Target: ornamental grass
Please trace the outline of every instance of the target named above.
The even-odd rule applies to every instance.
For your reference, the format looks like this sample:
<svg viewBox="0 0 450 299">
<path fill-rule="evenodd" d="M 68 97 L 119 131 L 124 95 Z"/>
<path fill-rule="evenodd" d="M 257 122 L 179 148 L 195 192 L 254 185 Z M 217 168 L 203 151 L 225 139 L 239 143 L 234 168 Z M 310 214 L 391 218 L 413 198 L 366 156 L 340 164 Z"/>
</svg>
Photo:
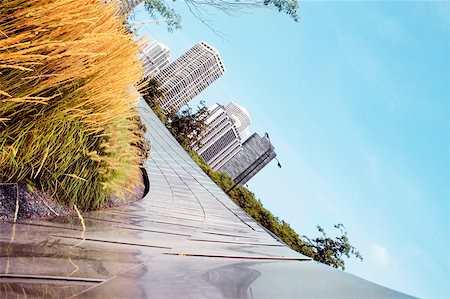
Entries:
<svg viewBox="0 0 450 299">
<path fill-rule="evenodd" d="M 141 143 L 136 109 L 137 97 L 129 88 L 143 77 L 143 67 L 136 59 L 138 46 L 123 23 L 124 19 L 118 13 L 115 3 L 104 5 L 97 0 L 0 0 L 0 182 L 22 182 L 51 194 L 54 198 L 69 205 L 85 210 L 98 208 L 112 194 L 120 195 L 125 191 L 132 191 L 139 180 L 142 151 L 135 145 Z"/>
</svg>

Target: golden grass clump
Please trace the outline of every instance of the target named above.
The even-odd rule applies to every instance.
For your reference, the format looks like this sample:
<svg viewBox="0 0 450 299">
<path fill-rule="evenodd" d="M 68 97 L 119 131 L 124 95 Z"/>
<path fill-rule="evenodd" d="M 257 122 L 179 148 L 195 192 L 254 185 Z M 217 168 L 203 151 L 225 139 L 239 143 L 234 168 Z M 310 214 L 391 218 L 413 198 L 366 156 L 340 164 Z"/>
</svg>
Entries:
<svg viewBox="0 0 450 299">
<path fill-rule="evenodd" d="M 97 0 L 13 0 L 0 2 L 0 182 L 25 182 L 47 192 L 70 206 L 76 205 L 84 210 L 98 208 L 108 196 L 133 189 L 140 174 L 139 165 L 142 153 L 135 145 L 140 143 L 135 109 L 137 98 L 129 87 L 142 78 L 143 69 L 136 57 L 138 46 L 123 24 L 124 19 L 120 17 L 114 4 L 103 5 Z"/>
</svg>

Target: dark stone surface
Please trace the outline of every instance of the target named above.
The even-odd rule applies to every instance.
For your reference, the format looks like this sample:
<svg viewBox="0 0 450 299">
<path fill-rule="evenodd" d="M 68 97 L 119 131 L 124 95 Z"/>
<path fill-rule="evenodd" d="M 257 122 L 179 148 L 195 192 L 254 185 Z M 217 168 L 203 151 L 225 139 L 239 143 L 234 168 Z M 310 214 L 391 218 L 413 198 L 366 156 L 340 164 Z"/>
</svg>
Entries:
<svg viewBox="0 0 450 299">
<path fill-rule="evenodd" d="M 77 213 L 72 209 L 54 200 L 50 195 L 38 190 L 30 191 L 24 183 L 0 183 L 0 221 L 13 221 L 16 207 L 16 199 L 18 196 L 19 202 L 19 209 L 17 219 L 57 217 L 75 215 Z M 135 191 L 131 192 L 125 192 L 123 196 L 113 196 L 110 198 L 103 204 L 102 209 L 122 206 L 141 199 L 144 195 L 146 182 L 142 178 L 141 181 L 136 183 Z"/>
<path fill-rule="evenodd" d="M 0 221 L 10 221 L 14 219 L 14 217 L 16 206 L 16 199 L 18 196 L 19 202 L 18 219 L 42 217 L 63 216 L 69 215 L 73 213 L 71 209 L 54 201 L 51 196 L 38 190 L 30 191 L 25 184 L 20 183 L 14 184 L 8 184 L 0 183 Z"/>
</svg>

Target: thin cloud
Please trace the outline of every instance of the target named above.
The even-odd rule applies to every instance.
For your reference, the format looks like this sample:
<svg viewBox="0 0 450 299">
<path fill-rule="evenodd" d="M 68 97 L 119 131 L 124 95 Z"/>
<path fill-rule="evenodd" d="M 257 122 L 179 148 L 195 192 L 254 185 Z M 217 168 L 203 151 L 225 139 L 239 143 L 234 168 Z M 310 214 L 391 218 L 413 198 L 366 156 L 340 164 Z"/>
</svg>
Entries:
<svg viewBox="0 0 450 299">
<path fill-rule="evenodd" d="M 380 245 L 376 244 L 373 244 L 372 247 L 372 254 L 374 258 L 374 259 L 377 263 L 378 264 L 382 266 L 388 266 L 390 261 L 390 256 L 388 250 Z"/>
</svg>

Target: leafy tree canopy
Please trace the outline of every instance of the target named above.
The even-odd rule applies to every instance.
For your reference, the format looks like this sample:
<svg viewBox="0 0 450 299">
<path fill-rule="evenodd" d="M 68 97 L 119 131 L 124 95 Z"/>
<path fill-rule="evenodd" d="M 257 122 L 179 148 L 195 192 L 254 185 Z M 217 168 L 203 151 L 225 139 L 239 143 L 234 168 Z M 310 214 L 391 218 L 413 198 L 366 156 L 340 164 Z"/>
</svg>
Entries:
<svg viewBox="0 0 450 299">
<path fill-rule="evenodd" d="M 193 112 L 192 108 L 188 107 L 184 109 L 177 113 L 173 110 L 166 115 L 167 120 L 166 125 L 168 128 L 181 144 L 186 147 L 191 147 L 194 145 L 201 146 L 201 142 L 202 134 L 206 131 L 207 127 L 206 121 L 210 113 L 202 101 L 200 106 L 199 106 L 196 112 Z"/>
<path fill-rule="evenodd" d="M 308 237 L 304 236 L 303 237 L 308 245 L 313 250 L 313 254 L 311 257 L 315 260 L 328 265 L 345 270 L 345 263 L 343 259 L 344 256 L 350 258 L 352 254 L 358 259 L 363 260 L 362 255 L 357 251 L 355 247 L 351 245 L 348 238 L 347 233 L 343 224 L 337 224 L 333 226 L 340 231 L 340 236 L 334 238 L 330 238 L 326 233 L 322 227 L 317 226 L 318 231 L 322 234 L 320 237 L 315 238 L 311 240 Z"/>
<path fill-rule="evenodd" d="M 231 15 L 251 9 L 261 7 L 272 7 L 288 15 L 297 23 L 299 19 L 297 12 L 299 6 L 297 0 L 216 0 L 184 0 L 190 11 L 194 16 L 207 26 L 211 28 L 204 16 L 205 10 L 211 7 Z M 161 19 L 166 22 L 167 28 L 170 32 L 181 28 L 181 16 L 171 7 L 169 3 L 163 0 L 144 0 L 144 7 L 150 15 L 152 19 L 157 21 Z"/>
</svg>

